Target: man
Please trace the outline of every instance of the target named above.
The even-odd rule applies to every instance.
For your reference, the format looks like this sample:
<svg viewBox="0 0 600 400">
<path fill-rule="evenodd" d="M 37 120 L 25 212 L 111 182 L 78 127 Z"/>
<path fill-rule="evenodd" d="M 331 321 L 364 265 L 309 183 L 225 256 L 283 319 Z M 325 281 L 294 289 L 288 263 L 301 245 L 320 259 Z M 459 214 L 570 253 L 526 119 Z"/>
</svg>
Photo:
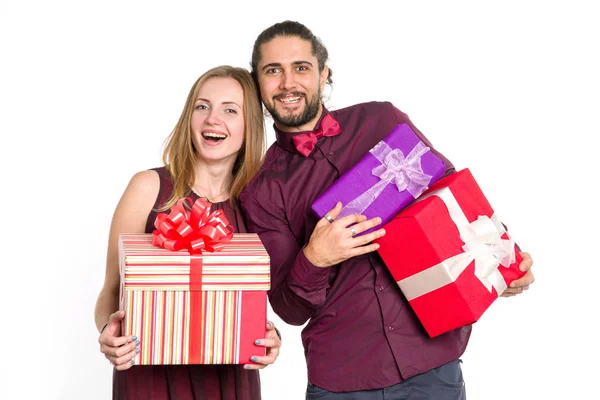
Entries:
<svg viewBox="0 0 600 400">
<path fill-rule="evenodd" d="M 259 87 L 263 103 L 274 119 L 276 141 L 268 151 L 262 168 L 240 197 L 247 217 L 249 231 L 259 234 L 271 257 L 272 287 L 268 296 L 273 309 L 285 322 L 295 325 L 308 323 L 302 333 L 308 370 L 307 398 L 334 399 L 442 399 L 465 399 L 465 392 L 459 360 L 466 346 L 472 328 L 465 326 L 430 340 L 377 253 L 378 245 L 370 242 L 386 233 L 383 228 L 359 237 L 354 235 L 377 225 L 381 221 L 356 215 L 336 219 L 342 208 L 340 203 L 320 221 L 311 211 L 312 202 L 398 124 L 407 123 L 426 145 L 445 162 L 447 175 L 455 171 L 452 164 L 440 154 L 404 114 L 388 102 L 370 102 L 330 112 L 322 105 L 321 93 L 326 83 L 331 83 L 331 71 L 327 66 L 328 51 L 307 27 L 297 22 L 287 21 L 274 25 L 262 32 L 255 42 L 252 59 L 252 73 Z M 533 282 L 532 261 L 527 253 L 523 253 L 525 260 L 520 267 L 528 273 L 505 292 L 505 297 L 521 293 Z M 352 230 L 347 227 L 357 221 Z"/>
</svg>

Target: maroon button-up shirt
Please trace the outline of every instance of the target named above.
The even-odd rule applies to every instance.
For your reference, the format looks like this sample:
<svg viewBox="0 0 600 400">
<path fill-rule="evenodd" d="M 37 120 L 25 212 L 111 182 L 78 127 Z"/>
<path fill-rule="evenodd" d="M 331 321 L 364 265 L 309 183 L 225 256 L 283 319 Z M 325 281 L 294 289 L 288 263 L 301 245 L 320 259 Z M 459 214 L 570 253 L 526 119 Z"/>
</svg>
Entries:
<svg viewBox="0 0 600 400">
<path fill-rule="evenodd" d="M 427 146 L 446 163 L 446 174 L 453 172 L 453 167 L 412 124 L 406 115 L 387 102 L 370 102 L 330 112 L 340 124 L 342 131 L 338 136 L 321 138 L 309 156 L 305 157 L 297 152 L 292 139 L 297 133 L 276 132 L 277 140 L 269 149 L 261 170 L 241 195 L 241 203 L 246 216 L 249 231 L 258 233 L 271 257 L 272 286 L 268 296 L 273 310 L 288 324 L 301 325 L 308 321 L 302 335 L 310 382 L 330 391 L 342 392 L 382 388 L 396 384 L 409 377 L 429 370 L 459 357 L 464 352 L 471 330 L 468 326 L 434 338 L 429 338 L 379 256 L 375 253 L 352 258 L 330 268 L 319 268 L 309 263 L 303 251 L 318 220 L 311 210 L 311 203 L 398 124 L 406 122 Z"/>
</svg>

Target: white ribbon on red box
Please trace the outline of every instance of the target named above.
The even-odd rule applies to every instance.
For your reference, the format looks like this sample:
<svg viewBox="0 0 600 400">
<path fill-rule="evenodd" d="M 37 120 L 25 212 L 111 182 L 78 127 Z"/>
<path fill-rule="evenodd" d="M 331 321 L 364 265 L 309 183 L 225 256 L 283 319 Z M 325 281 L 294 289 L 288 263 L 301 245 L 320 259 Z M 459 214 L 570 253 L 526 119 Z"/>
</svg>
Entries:
<svg viewBox="0 0 600 400">
<path fill-rule="evenodd" d="M 469 222 L 449 188 L 443 188 L 417 199 L 421 201 L 432 196 L 437 196 L 442 200 L 448 209 L 450 217 L 455 224 L 464 243 L 462 247 L 464 252 L 449 258 L 440 263 L 402 280 L 398 283 L 407 300 L 411 300 L 440 288 L 455 281 L 474 260 L 475 262 L 475 275 L 487 289 L 490 293 L 494 287 L 498 295 L 502 294 L 507 287 L 506 283 L 499 270 L 500 265 L 507 268 L 516 261 L 513 238 L 503 239 L 502 235 L 507 232 L 495 213 L 491 218 L 485 215 L 480 215 L 476 221 Z"/>
</svg>

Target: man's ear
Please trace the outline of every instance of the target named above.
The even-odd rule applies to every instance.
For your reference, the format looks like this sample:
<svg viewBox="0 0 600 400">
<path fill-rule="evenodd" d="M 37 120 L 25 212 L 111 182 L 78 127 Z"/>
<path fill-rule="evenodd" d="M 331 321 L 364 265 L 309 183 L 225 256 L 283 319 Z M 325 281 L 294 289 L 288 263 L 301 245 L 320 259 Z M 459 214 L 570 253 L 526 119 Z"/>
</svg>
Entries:
<svg viewBox="0 0 600 400">
<path fill-rule="evenodd" d="M 323 91 L 329 75 L 329 69 L 327 65 L 326 64 L 320 74 L 320 87 L 321 91 Z"/>
</svg>

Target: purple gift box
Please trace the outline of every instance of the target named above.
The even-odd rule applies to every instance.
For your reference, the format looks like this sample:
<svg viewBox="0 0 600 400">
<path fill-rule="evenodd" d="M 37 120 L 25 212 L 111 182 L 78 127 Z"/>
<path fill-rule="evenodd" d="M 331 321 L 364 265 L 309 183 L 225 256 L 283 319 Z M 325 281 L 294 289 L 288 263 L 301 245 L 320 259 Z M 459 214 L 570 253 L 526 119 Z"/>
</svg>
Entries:
<svg viewBox="0 0 600 400">
<path fill-rule="evenodd" d="M 351 214 L 363 214 L 368 218 L 379 217 L 383 220 L 380 225 L 359 234 L 365 234 L 377 229 L 388 222 L 400 211 L 409 205 L 432 184 L 443 176 L 445 169 L 443 161 L 432 153 L 429 149 L 406 124 L 399 124 L 384 139 L 377 144 L 354 166 L 344 174 L 312 204 L 312 211 L 321 218 L 341 200 L 344 208 L 338 218 Z"/>
</svg>

